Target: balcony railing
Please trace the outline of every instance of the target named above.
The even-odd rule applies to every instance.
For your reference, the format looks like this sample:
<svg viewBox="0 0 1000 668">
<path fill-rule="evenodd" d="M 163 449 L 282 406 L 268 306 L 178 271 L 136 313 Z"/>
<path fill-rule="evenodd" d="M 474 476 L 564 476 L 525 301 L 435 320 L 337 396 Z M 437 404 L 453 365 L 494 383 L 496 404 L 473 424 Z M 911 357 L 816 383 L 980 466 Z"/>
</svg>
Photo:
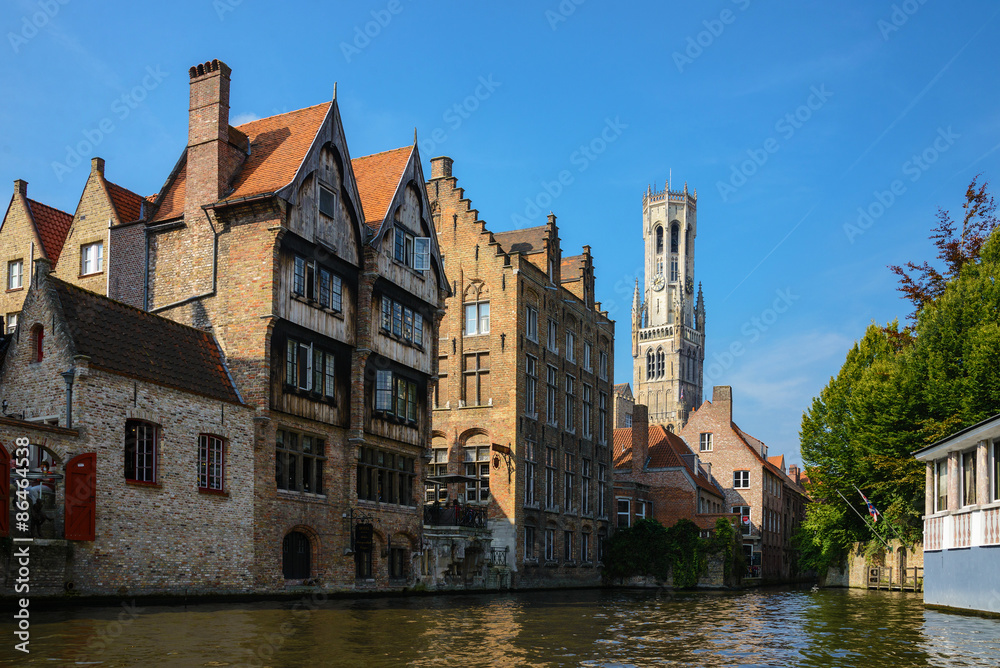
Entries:
<svg viewBox="0 0 1000 668">
<path fill-rule="evenodd" d="M 487 506 L 464 504 L 457 502 L 445 505 L 429 504 L 424 506 L 424 524 L 430 526 L 437 526 L 441 527 L 450 526 L 465 527 L 479 529 L 487 529 Z"/>
</svg>

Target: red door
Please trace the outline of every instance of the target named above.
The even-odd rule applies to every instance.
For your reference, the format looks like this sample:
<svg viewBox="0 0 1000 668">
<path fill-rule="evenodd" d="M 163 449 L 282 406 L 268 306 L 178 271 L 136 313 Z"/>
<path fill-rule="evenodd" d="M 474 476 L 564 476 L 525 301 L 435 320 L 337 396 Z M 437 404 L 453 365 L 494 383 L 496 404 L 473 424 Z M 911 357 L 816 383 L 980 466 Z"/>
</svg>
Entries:
<svg viewBox="0 0 1000 668">
<path fill-rule="evenodd" d="M 73 458 L 66 464 L 65 507 L 65 539 L 70 540 L 94 540 L 96 521 L 96 453 L 84 453 Z"/>
<path fill-rule="evenodd" d="M 10 465 L 10 455 L 2 444 L 0 444 L 0 536 L 5 536 L 9 535 L 9 519 L 10 487 L 11 470 Z"/>
</svg>

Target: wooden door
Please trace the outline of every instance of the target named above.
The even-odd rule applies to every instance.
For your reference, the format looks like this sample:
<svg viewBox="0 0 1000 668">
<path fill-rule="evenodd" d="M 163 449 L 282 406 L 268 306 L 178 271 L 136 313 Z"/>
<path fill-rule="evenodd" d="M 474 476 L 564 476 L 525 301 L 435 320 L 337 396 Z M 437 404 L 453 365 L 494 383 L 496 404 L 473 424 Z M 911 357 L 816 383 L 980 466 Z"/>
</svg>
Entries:
<svg viewBox="0 0 1000 668">
<path fill-rule="evenodd" d="M 96 453 L 84 453 L 73 458 L 66 464 L 65 491 L 65 539 L 70 540 L 86 540 L 91 541 L 95 539 L 96 519 Z"/>
</svg>

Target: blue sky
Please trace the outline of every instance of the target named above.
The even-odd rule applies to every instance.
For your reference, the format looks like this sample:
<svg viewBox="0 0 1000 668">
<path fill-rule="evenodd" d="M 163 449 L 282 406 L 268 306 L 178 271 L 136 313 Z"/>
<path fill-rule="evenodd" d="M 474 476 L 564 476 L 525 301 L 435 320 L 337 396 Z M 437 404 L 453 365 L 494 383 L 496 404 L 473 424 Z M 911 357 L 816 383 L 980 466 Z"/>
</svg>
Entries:
<svg viewBox="0 0 1000 668">
<path fill-rule="evenodd" d="M 550 208 L 558 216 L 565 253 L 591 244 L 598 273 L 597 295 L 617 321 L 616 381 L 631 381 L 630 310 L 632 282 L 642 272 L 641 197 L 648 184 L 698 189 L 697 280 L 703 283 L 707 307 L 706 395 L 714 384 L 733 385 L 736 423 L 797 462 L 800 417 L 871 321 L 881 323 L 910 313 L 886 265 L 933 257 L 928 235 L 938 206 L 958 211 L 967 183 L 978 173 L 993 179 L 1000 164 L 1000 96 L 995 65 L 1000 61 L 1000 4 L 973 0 L 844 1 L 836 3 L 768 3 L 758 0 L 611 3 L 589 0 L 494 3 L 387 1 L 268 3 L 256 0 L 143 3 L 22 0 L 5 4 L 1 18 L 0 182 L 27 179 L 31 197 L 73 212 L 94 154 L 107 159 L 107 178 L 145 195 L 158 191 L 187 140 L 187 67 L 217 57 L 233 67 L 231 117 L 236 123 L 329 100 L 335 83 L 352 156 L 409 144 L 417 127 L 422 156 L 451 155 L 459 182 L 493 232 L 541 222 Z M 549 204 L 545 196 L 564 170 L 570 177 Z"/>
</svg>

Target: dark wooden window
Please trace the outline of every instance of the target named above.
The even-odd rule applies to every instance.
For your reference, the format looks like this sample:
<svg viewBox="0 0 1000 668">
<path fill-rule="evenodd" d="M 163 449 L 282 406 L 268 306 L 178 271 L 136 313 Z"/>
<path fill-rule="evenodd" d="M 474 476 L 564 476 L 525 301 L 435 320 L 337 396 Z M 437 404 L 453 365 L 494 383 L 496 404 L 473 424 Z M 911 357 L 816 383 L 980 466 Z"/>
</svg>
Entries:
<svg viewBox="0 0 1000 668">
<path fill-rule="evenodd" d="M 286 535 L 283 541 L 283 575 L 285 579 L 308 579 L 311 575 L 311 547 L 308 537 L 301 532 L 293 531 Z"/>
<path fill-rule="evenodd" d="M 413 492 L 415 477 L 415 458 L 367 447 L 362 447 L 359 454 L 357 469 L 357 499 L 410 506 L 415 506 Z"/>
<path fill-rule="evenodd" d="M 318 494 L 323 494 L 323 471 L 325 458 L 325 442 L 322 438 L 281 429 L 276 431 L 276 465 L 275 469 L 277 489 Z"/>
<path fill-rule="evenodd" d="M 294 294 L 307 299 L 322 307 L 338 312 L 342 311 L 342 295 L 343 289 L 342 278 L 334 272 L 320 266 L 316 262 L 297 255 L 294 259 L 293 290 Z"/>
<path fill-rule="evenodd" d="M 389 551 L 389 578 L 398 580 L 405 579 L 407 575 L 408 550 L 404 548 L 393 547 Z"/>
<path fill-rule="evenodd" d="M 298 389 L 309 391 L 331 398 L 335 397 L 335 357 L 332 353 L 319 349 L 313 344 L 289 338 L 286 344 L 286 383 Z"/>
<path fill-rule="evenodd" d="M 319 211 L 326 216 L 333 218 L 335 217 L 336 201 L 336 195 L 334 191 L 324 186 L 320 185 L 319 188 Z"/>
<path fill-rule="evenodd" d="M 416 383 L 396 375 L 391 371 L 379 369 L 376 373 L 375 404 L 375 410 L 411 423 L 416 423 L 418 416 L 418 403 L 417 399 L 418 387 Z"/>
<path fill-rule="evenodd" d="M 158 431 L 157 425 L 139 420 L 126 420 L 124 474 L 126 479 L 139 482 L 156 482 L 157 437 Z"/>
</svg>

